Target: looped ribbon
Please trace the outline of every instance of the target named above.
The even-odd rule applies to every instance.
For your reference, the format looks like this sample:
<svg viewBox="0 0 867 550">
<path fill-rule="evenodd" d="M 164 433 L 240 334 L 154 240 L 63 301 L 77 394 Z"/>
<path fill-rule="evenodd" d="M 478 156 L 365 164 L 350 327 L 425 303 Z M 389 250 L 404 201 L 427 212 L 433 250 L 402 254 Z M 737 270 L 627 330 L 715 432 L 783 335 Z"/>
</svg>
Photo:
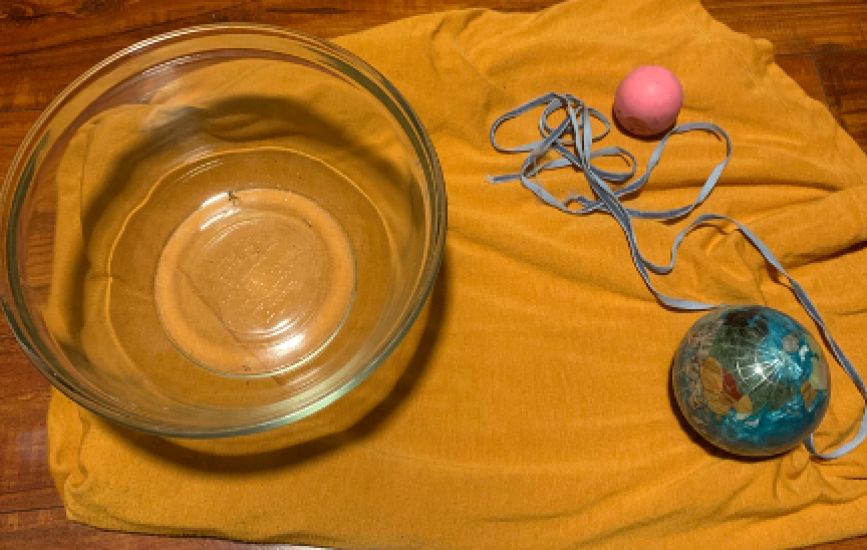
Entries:
<svg viewBox="0 0 867 550">
<path fill-rule="evenodd" d="M 767 246 L 749 229 L 731 217 L 710 213 L 701 214 L 676 236 L 673 242 L 668 265 L 658 265 L 647 260 L 640 251 L 633 226 L 633 219 L 670 220 L 686 217 L 707 199 L 732 156 L 732 144 L 728 135 L 718 126 L 710 123 L 694 122 L 676 126 L 664 136 L 651 155 L 644 174 L 631 183 L 613 191 L 607 182 L 624 183 L 634 178 L 638 164 L 632 154 L 620 147 L 605 147 L 593 151 L 593 144 L 610 133 L 611 123 L 604 115 L 570 94 L 548 93 L 527 102 L 499 117 L 490 128 L 490 143 L 500 153 L 527 153 L 519 173 L 488 177 L 491 184 L 518 181 L 546 204 L 570 215 L 585 215 L 598 212 L 608 214 L 615 218 L 625 234 L 634 264 L 647 287 L 663 305 L 682 310 L 705 310 L 726 306 L 667 296 L 653 286 L 649 272 L 661 275 L 668 274 L 674 269 L 678 249 L 684 238 L 697 226 L 715 221 L 731 222 L 778 272 L 788 280 L 792 291 L 804 309 L 819 327 L 835 357 L 867 402 L 867 388 L 852 364 L 832 337 L 817 309 L 804 290 L 786 271 Z M 726 156 L 713 170 L 691 204 L 673 209 L 650 211 L 628 208 L 622 204 L 621 198 L 637 193 L 647 182 L 660 159 L 667 142 L 672 136 L 698 130 L 710 132 L 726 142 Z M 568 167 L 582 171 L 597 199 L 573 194 L 561 201 L 534 180 L 541 172 Z M 538 124 L 542 139 L 514 147 L 504 147 L 497 142 L 496 135 L 502 124 L 541 106 L 545 106 Z M 812 434 L 803 442 L 810 453 L 822 459 L 838 458 L 855 449 L 867 436 L 867 410 L 864 410 L 857 434 L 850 441 L 830 452 L 817 452 Z M 621 172 L 607 171 L 593 165 L 592 161 L 603 157 L 616 157 L 629 159 L 630 170 Z M 548 122 L 553 114 L 564 111 L 564 119 L 553 128 Z M 594 136 L 591 124 L 593 118 L 605 127 L 599 135 Z M 542 162 L 552 151 L 560 157 Z"/>
</svg>

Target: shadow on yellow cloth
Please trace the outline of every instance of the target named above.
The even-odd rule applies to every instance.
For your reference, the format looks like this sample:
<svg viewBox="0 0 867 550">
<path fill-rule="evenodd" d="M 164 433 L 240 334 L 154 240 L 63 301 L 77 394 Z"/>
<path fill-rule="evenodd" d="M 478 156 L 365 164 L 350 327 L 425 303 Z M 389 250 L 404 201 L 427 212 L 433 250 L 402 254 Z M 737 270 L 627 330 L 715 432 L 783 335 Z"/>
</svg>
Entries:
<svg viewBox="0 0 867 550">
<path fill-rule="evenodd" d="M 51 468 L 71 519 L 108 529 L 345 547 L 482 548 L 564 548 L 579 545 L 616 548 L 791 547 L 867 533 L 867 448 L 826 464 L 812 460 L 803 447 L 768 461 L 739 460 L 717 453 L 696 439 L 675 411 L 669 384 L 669 364 L 682 335 L 701 314 L 669 311 L 655 302 L 632 266 L 625 239 L 613 219 L 603 215 L 573 218 L 542 205 L 518 185 L 489 186 L 484 175 L 515 172 L 522 159 L 496 153 L 488 143 L 488 129 L 496 116 L 547 91 L 569 92 L 608 114 L 618 80 L 638 64 L 664 64 L 681 77 L 686 97 L 680 122 L 701 120 L 721 125 L 733 138 L 735 154 L 717 189 L 701 209 L 732 216 L 752 227 L 812 296 L 835 337 L 856 365 L 867 369 L 867 350 L 859 337 L 867 328 L 865 221 L 867 159 L 822 105 L 810 100 L 774 63 L 770 43 L 736 34 L 712 20 L 695 0 L 593 0 L 561 4 L 538 14 L 504 14 L 475 10 L 414 18 L 338 40 L 380 70 L 413 104 L 434 139 L 447 181 L 450 225 L 444 269 L 424 315 L 395 355 L 364 384 L 330 408 L 298 424 L 256 436 L 213 441 L 168 441 L 115 427 L 55 394 L 49 416 Z M 768 304 L 812 326 L 791 294 L 740 236 L 729 228 L 706 227 L 689 236 L 674 275 L 655 279 L 664 293 L 712 302 Z M 725 149 L 710 135 L 693 133 L 673 139 L 647 188 L 629 203 L 648 210 L 688 204 Z M 854 430 L 862 409 L 858 393 L 834 364 L 831 408 L 816 437 L 820 448 L 836 445 Z M 681 224 L 642 222 L 636 228 L 640 245 L 651 260 L 662 261 Z M 546 174 L 544 184 L 557 195 L 587 189 L 579 173 Z M 615 132 L 603 142 L 631 150 L 643 165 L 655 144 Z M 502 143 L 524 143 L 536 137 L 532 121 L 503 128 Z M 344 424 L 341 430 L 323 430 L 332 421 Z"/>
</svg>

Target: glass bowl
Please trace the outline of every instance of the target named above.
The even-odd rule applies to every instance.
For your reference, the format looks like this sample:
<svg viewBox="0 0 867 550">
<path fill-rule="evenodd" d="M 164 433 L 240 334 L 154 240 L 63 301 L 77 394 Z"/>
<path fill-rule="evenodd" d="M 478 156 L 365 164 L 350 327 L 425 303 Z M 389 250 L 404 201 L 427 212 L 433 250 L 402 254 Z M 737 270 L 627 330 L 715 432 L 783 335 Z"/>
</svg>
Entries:
<svg viewBox="0 0 867 550">
<path fill-rule="evenodd" d="M 442 258 L 446 221 L 444 182 L 433 146 L 414 111 L 387 80 L 356 56 L 325 41 L 270 26 L 223 24 L 184 29 L 141 42 L 103 61 L 65 89 L 36 122 L 16 154 L 2 189 L 2 306 L 10 326 L 30 359 L 55 387 L 87 409 L 128 427 L 163 436 L 201 438 L 248 434 L 287 424 L 321 409 L 354 388 L 390 354 L 415 320 L 430 293 Z"/>
</svg>

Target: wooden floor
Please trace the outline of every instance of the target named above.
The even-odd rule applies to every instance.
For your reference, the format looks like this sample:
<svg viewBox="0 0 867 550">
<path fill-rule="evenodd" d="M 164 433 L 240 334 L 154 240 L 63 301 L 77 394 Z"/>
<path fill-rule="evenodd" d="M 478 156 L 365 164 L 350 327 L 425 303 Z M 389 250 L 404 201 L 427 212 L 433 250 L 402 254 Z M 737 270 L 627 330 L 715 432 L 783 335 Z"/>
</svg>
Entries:
<svg viewBox="0 0 867 550">
<path fill-rule="evenodd" d="M 231 21 L 260 22 L 284 26 L 323 37 L 333 37 L 412 15 L 465 7 L 486 7 L 507 11 L 534 11 L 556 2 L 546 0 L 207 0 L 0 0 L 0 175 L 6 171 L 18 144 L 44 107 L 81 72 L 121 48 L 160 33 L 195 24 Z M 0 548 L 187 549 L 266 548 L 214 540 L 178 539 L 108 533 L 68 522 L 48 473 L 45 416 L 49 400 L 48 384 L 27 361 L 4 322 L 0 321 Z M 778 63 L 813 97 L 826 104 L 843 127 L 867 151 L 867 0 L 703 0 L 712 15 L 735 30 L 770 40 L 775 45 Z M 867 537 L 818 547 L 825 549 L 867 549 Z"/>
</svg>

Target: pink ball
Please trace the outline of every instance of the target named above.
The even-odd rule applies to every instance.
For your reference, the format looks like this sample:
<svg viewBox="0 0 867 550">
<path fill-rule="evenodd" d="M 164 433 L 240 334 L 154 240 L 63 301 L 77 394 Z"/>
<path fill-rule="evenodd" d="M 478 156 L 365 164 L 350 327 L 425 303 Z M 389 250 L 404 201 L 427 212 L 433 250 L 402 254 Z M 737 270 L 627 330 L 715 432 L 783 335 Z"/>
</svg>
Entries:
<svg viewBox="0 0 867 550">
<path fill-rule="evenodd" d="M 680 82 L 672 72 L 662 66 L 642 66 L 629 73 L 622 81 L 617 88 L 614 101 L 614 112 L 617 119 L 626 130 L 633 134 L 641 136 L 650 136 L 658 134 L 670 128 L 676 120 L 683 102 L 683 92 Z"/>
</svg>

